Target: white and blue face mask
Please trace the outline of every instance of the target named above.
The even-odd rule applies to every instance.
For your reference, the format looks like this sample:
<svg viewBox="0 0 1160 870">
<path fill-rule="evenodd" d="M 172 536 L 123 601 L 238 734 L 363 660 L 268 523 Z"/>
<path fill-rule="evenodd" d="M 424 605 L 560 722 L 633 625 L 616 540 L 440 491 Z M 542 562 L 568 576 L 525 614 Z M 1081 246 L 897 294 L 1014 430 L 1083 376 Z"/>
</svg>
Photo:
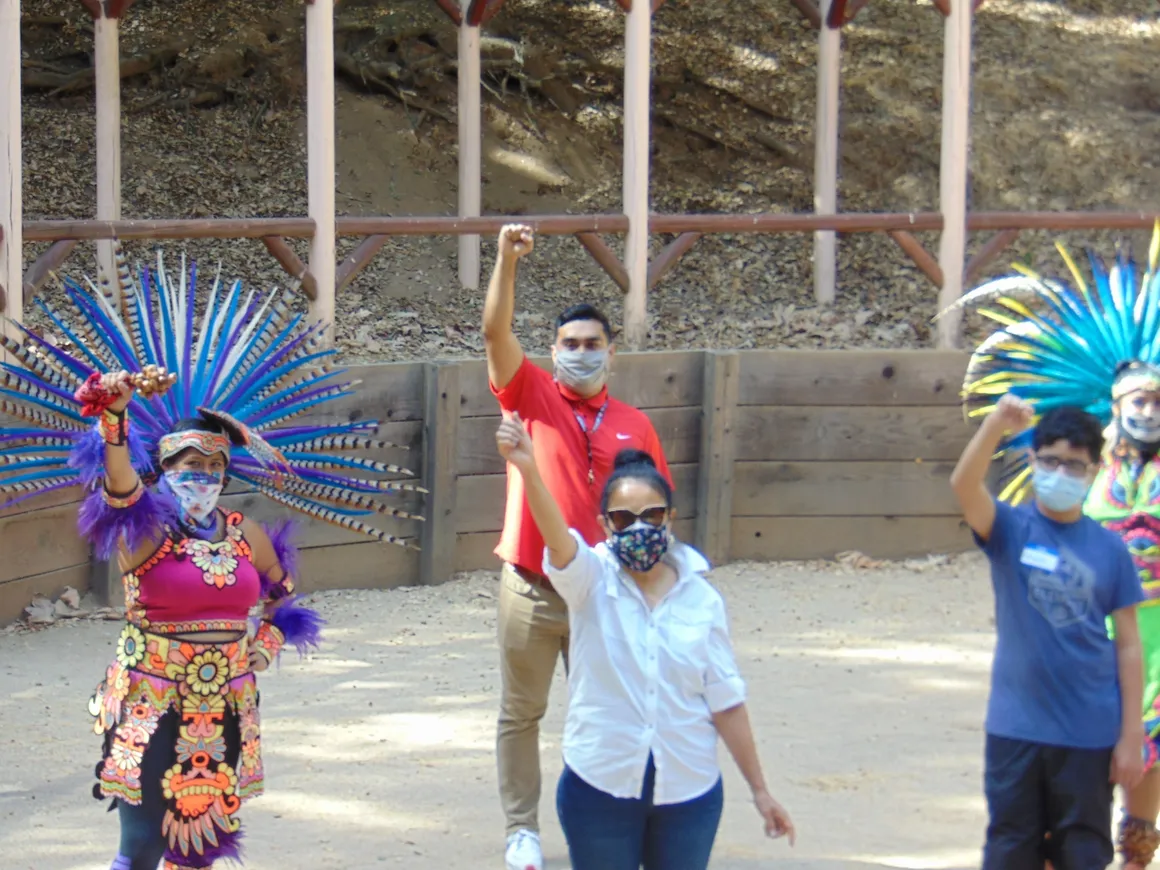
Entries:
<svg viewBox="0 0 1160 870">
<path fill-rule="evenodd" d="M 201 528 L 208 525 L 214 513 L 224 486 L 224 475 L 218 472 L 210 472 L 182 469 L 165 471 L 164 479 L 176 498 L 184 514 Z"/>
</svg>

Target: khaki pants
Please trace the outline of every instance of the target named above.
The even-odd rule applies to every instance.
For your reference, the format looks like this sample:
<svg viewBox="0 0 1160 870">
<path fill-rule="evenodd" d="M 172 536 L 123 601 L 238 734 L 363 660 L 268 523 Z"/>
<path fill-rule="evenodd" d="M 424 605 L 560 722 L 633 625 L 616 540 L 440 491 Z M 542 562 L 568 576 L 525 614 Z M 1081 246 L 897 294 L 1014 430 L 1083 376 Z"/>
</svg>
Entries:
<svg viewBox="0 0 1160 870">
<path fill-rule="evenodd" d="M 551 588 L 527 582 L 509 564 L 502 568 L 499 601 L 498 636 L 501 658 L 502 692 L 498 723 L 497 750 L 499 788 L 508 836 L 521 828 L 538 832 L 538 810 L 541 793 L 541 778 L 539 748 L 539 724 L 546 710 L 557 659 L 562 654 L 567 668 L 569 630 L 567 608 L 562 598 Z"/>
</svg>

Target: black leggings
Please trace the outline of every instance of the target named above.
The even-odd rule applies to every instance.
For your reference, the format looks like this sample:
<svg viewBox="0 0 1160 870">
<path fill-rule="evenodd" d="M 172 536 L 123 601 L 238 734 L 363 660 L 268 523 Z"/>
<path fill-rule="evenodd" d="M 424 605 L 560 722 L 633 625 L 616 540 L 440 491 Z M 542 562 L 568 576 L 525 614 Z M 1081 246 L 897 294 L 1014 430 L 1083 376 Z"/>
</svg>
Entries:
<svg viewBox="0 0 1160 870">
<path fill-rule="evenodd" d="M 157 870 L 166 850 L 167 839 L 162 833 L 162 824 L 167 804 L 162 791 L 162 780 L 168 766 L 172 764 L 173 748 L 176 744 L 179 720 L 176 712 L 170 711 L 161 718 L 142 759 L 141 772 L 142 799 L 140 806 L 132 806 L 121 800 L 117 801 L 121 832 L 119 853 L 129 860 L 129 870 Z"/>
</svg>

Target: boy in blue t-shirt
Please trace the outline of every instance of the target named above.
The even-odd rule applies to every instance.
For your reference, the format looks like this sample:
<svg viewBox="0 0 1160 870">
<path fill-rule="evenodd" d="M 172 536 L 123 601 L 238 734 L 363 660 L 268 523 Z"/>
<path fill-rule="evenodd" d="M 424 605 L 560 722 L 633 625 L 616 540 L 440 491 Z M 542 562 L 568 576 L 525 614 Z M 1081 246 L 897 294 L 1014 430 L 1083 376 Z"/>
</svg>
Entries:
<svg viewBox="0 0 1160 870">
<path fill-rule="evenodd" d="M 1098 468 L 1104 441 L 1099 419 L 1077 408 L 1058 408 L 1045 413 L 1032 433 L 1034 501 L 1015 507 L 995 500 L 984 483 L 994 455 L 1006 432 L 1024 431 L 1034 416 L 1030 404 L 1006 394 L 969 443 L 950 478 L 964 516 L 991 565 L 997 639 L 986 722 L 985 789 L 989 818 L 983 861 L 983 870 L 1042 870 L 1048 858 L 1057 870 L 1096 870 L 1112 863 L 1111 819 L 1114 783 L 1130 789 L 1143 772 L 1142 665 L 1135 607 L 1144 598 L 1136 570 L 1120 537 L 1082 514 L 1082 503 Z M 1106 620 L 1111 615 L 1116 640 L 1109 639 Z"/>
</svg>

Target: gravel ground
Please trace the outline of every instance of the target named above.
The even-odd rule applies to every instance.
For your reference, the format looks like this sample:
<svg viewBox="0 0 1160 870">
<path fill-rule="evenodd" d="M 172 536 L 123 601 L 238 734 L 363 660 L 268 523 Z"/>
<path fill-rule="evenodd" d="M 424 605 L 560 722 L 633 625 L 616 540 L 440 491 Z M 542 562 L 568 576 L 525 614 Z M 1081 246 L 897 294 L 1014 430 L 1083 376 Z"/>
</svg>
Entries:
<svg viewBox="0 0 1160 870">
<path fill-rule="evenodd" d="M 765 839 L 736 772 L 726 761 L 726 808 L 712 866 L 721 870 L 753 870 L 774 865 L 802 870 L 863 870 L 874 867 L 967 869 L 977 864 L 984 820 L 981 787 L 982 720 L 992 643 L 991 600 L 983 562 L 974 554 L 861 569 L 837 564 L 734 564 L 712 576 L 728 601 L 737 652 L 750 688 L 752 717 L 773 791 L 792 812 L 800 833 L 795 850 Z M 324 650 L 305 662 L 289 660 L 262 681 L 268 793 L 245 808 L 250 870 L 376 867 L 502 867 L 502 822 L 496 794 L 493 747 L 498 681 L 495 641 L 496 575 L 480 571 L 440 587 L 324 593 L 315 598 L 331 624 Z M 115 623 L 76 621 L 37 631 L 0 631 L 0 768 L 0 852 L 10 870 L 105 870 L 116 843 L 116 823 L 89 795 L 98 746 L 83 708 L 116 638 Z M 559 742 L 566 692 L 560 675 L 543 729 L 545 783 L 551 789 L 560 770 Z M 548 869 L 561 870 L 569 865 L 550 795 L 541 804 Z"/>
</svg>

